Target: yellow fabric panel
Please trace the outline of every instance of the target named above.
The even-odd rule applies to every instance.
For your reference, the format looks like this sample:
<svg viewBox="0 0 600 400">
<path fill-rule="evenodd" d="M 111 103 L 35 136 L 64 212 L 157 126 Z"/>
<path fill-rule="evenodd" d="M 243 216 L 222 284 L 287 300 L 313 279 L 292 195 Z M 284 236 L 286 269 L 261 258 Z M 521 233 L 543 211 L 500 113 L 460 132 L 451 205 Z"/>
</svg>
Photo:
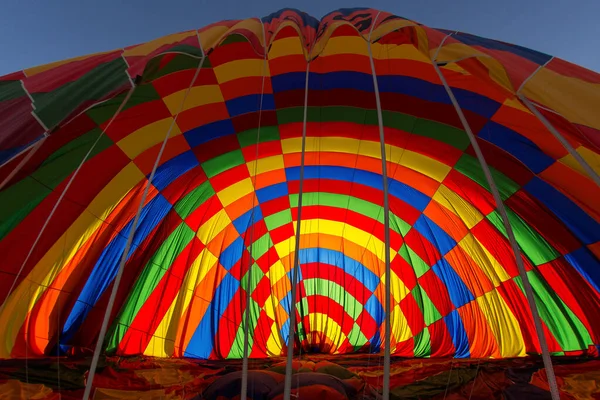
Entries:
<svg viewBox="0 0 600 400">
<path fill-rule="evenodd" d="M 271 327 L 271 333 L 268 339 L 266 344 L 267 350 L 270 354 L 270 355 L 275 356 L 280 355 L 283 348 L 283 343 L 280 336 L 278 329 L 278 323 L 273 323 Z"/>
<path fill-rule="evenodd" d="M 283 156 L 281 154 L 258 159 L 247 163 L 248 170 L 251 177 L 257 175 L 267 172 L 283 169 L 285 168 Z"/>
<path fill-rule="evenodd" d="M 291 237 L 281 242 L 274 244 L 274 246 L 280 259 L 284 258 L 294 251 L 295 245 L 295 237 Z M 294 229 L 296 229 L 296 224 L 294 224 Z M 301 222 L 304 223 L 304 221 Z"/>
<path fill-rule="evenodd" d="M 476 263 L 491 281 L 496 288 L 500 283 L 510 279 L 510 276 L 503 267 L 488 251 L 470 232 L 458 244 Z"/>
<path fill-rule="evenodd" d="M 183 106 L 180 110 L 183 111 L 200 106 L 225 101 L 218 85 L 203 85 L 201 86 L 195 86 L 191 88 Z M 187 88 L 171 94 L 163 98 L 163 101 L 173 116 L 174 115 L 179 112 L 181 105 L 187 91 Z"/>
<path fill-rule="evenodd" d="M 283 277 L 284 277 L 287 271 L 285 266 L 282 262 L 281 260 L 277 260 L 270 268 L 268 272 L 269 278 L 271 285 L 272 285 L 277 282 Z M 295 238 L 291 238 L 289 239 L 293 239 Z"/>
<path fill-rule="evenodd" d="M 493 290 L 475 299 L 481 310 L 486 317 L 490 327 L 494 333 L 494 337 L 496 338 L 502 357 L 517 357 L 525 356 L 525 344 L 522 335 L 519 323 L 510 309 L 502 297 L 498 294 L 497 290 Z"/>
<path fill-rule="evenodd" d="M 263 25 L 260 19 L 256 18 L 250 18 L 242 20 L 232 27 L 231 30 L 232 32 L 236 30 L 247 30 L 255 34 L 261 45 L 264 47 L 264 40 Z"/>
<path fill-rule="evenodd" d="M 323 51 L 320 56 L 322 57 L 340 54 L 346 54 L 361 55 L 369 57 L 368 46 L 366 41 L 360 36 L 337 36 L 329 39 Z"/>
<path fill-rule="evenodd" d="M 216 45 L 221 38 L 229 31 L 229 27 L 222 25 L 216 25 L 209 28 L 199 32 L 200 41 L 202 48 L 205 52 Z"/>
<path fill-rule="evenodd" d="M 133 159 L 142 153 L 155 145 L 163 142 L 165 137 L 174 119 L 170 117 L 149 124 L 124 137 L 117 144 L 130 159 Z M 182 133 L 176 123 L 174 124 L 170 134 L 170 138 L 180 135 Z"/>
<path fill-rule="evenodd" d="M 321 36 L 316 42 L 311 51 L 310 55 L 310 59 L 313 59 L 318 56 L 322 53 L 325 47 L 329 46 L 330 42 L 330 38 L 336 28 L 342 25 L 347 25 L 352 27 L 356 29 L 353 25 L 345 21 L 335 21 L 328 26 L 325 31 Z M 365 42 L 365 50 L 366 48 L 366 43 L 363 38 L 363 42 Z M 350 51 L 349 53 L 354 54 L 354 51 Z M 357 30 L 357 37 L 359 34 Z"/>
<path fill-rule="evenodd" d="M 266 300 L 263 309 L 266 315 L 273 320 L 275 320 L 276 316 L 275 315 L 275 307 L 274 302 L 275 302 L 279 301 L 271 294 Z"/>
<path fill-rule="evenodd" d="M 236 79 L 250 77 L 255 77 L 270 76 L 268 63 L 265 63 L 263 59 L 241 59 L 228 62 L 213 68 L 215 74 L 219 83 L 224 83 Z"/>
<path fill-rule="evenodd" d="M 392 309 L 390 317 L 391 320 L 392 330 L 391 348 L 393 349 L 394 343 L 401 343 L 409 339 L 413 336 L 406 317 L 399 304 Z"/>
<path fill-rule="evenodd" d="M 269 59 L 272 60 L 281 57 L 292 55 L 303 55 L 304 53 L 299 37 L 285 37 L 287 38 L 277 39 L 273 42 L 269 51 Z"/>
<path fill-rule="evenodd" d="M 107 51 L 72 58 L 65 60 L 58 61 L 30 68 L 23 70 L 24 74 L 28 77 L 31 77 L 35 75 L 73 62 L 82 61 L 90 58 L 95 57 L 113 52 L 114 51 Z"/>
<path fill-rule="evenodd" d="M 529 99 L 545 106 L 559 113 L 571 122 L 584 125 L 600 130 L 600 112 L 598 112 L 598 104 L 600 104 L 600 84 L 594 84 L 575 78 L 564 76 L 557 73 L 546 68 L 542 68 L 528 81 L 522 89 L 522 93 Z"/>
<path fill-rule="evenodd" d="M 390 279 L 391 283 L 391 287 L 390 291 L 393 298 L 395 302 L 400 303 L 410 292 L 410 291 L 403 282 L 394 271 L 391 271 Z M 385 272 L 380 279 L 385 283 Z"/>
<path fill-rule="evenodd" d="M 231 185 L 217 193 L 217 195 L 224 207 L 226 207 L 240 198 L 254 191 L 254 190 L 251 178 L 247 178 Z"/>
<path fill-rule="evenodd" d="M 380 159 L 380 143 L 366 140 L 359 141 L 355 139 L 339 137 L 306 137 L 306 152 L 316 151 L 325 152 L 337 152 L 351 154 L 358 154 L 364 156 Z M 415 152 L 397 147 L 397 146 L 386 145 L 386 154 L 388 162 L 402 165 L 432 178 L 439 182 L 443 180 L 450 171 L 451 167 L 436 160 Z M 302 138 L 291 138 L 282 140 L 282 154 L 288 154 L 301 152 L 301 146 Z"/>
<path fill-rule="evenodd" d="M 405 20 L 395 19 L 381 24 L 371 32 L 368 31 L 366 37 L 368 38 L 369 33 L 370 33 L 372 42 L 382 37 L 391 32 L 407 27 L 413 27 L 417 25 L 409 20 Z M 381 22 L 381 17 L 380 15 L 378 22 Z"/>
<path fill-rule="evenodd" d="M 488 57 L 483 57 L 478 60 L 487 67 L 489 71 L 489 75 L 494 81 L 502 86 L 509 91 L 514 93 L 517 88 L 514 88 L 512 82 L 507 73 L 503 65 L 499 61 L 494 58 Z"/>
<path fill-rule="evenodd" d="M 314 219 L 310 220 L 302 221 L 301 228 L 301 235 L 316 233 L 325 234 L 342 237 L 362 247 L 371 252 L 383 261 L 385 256 L 385 245 L 381 240 L 371 234 L 351 225 L 337 221 L 333 221 L 322 219 Z M 391 260 L 393 260 L 396 254 L 396 251 L 391 251 Z M 296 222 L 292 222 L 296 226 Z"/>
<path fill-rule="evenodd" d="M 442 184 L 438 189 L 434 195 L 433 198 L 436 202 L 443 206 L 456 215 L 464 222 L 466 226 L 470 229 L 480 222 L 484 217 L 476 208 L 472 206 L 470 202 L 464 199 L 453 191 Z"/>
<path fill-rule="evenodd" d="M 421 61 L 428 64 L 428 67 L 433 68 L 430 59 L 428 58 L 411 44 L 403 44 L 399 45 L 393 44 L 388 44 L 372 43 L 373 58 L 379 60 L 400 59 L 417 61 Z"/>
<path fill-rule="evenodd" d="M 342 331 L 341 327 L 336 321 L 325 314 L 319 313 L 310 313 L 308 316 L 310 323 L 311 332 L 318 332 L 322 333 L 333 343 L 343 343 L 346 339 L 346 335 Z"/>
<path fill-rule="evenodd" d="M 204 245 L 208 244 L 232 222 L 224 209 L 222 209 L 213 216 L 200 227 L 197 233 L 197 236 Z"/>
<path fill-rule="evenodd" d="M 390 145 L 390 153 L 395 155 L 394 159 L 389 160 L 390 162 L 402 165 L 420 173 L 426 176 L 430 177 L 439 182 L 443 181 L 452 168 L 449 166 L 443 163 L 419 153 L 407 150 L 399 152 L 400 148 L 396 147 L 392 153 L 392 148 Z M 386 148 L 386 154 L 389 152 Z"/>
<path fill-rule="evenodd" d="M 52 283 L 63 267 L 75 256 L 79 249 L 99 229 L 103 222 L 95 216 L 105 219 L 130 189 L 144 177 L 134 164 L 130 163 L 119 172 L 92 201 L 85 212 L 80 215 L 39 261 L 24 280 L 17 286 L 5 304 L 0 315 L 0 323 L 3 327 L 4 339 L 0 345 L 0 357 L 9 357 L 17 335 L 27 316 L 47 288 L 52 287 Z"/>
<path fill-rule="evenodd" d="M 163 317 L 147 346 L 144 352 L 145 355 L 159 357 L 170 357 L 174 355 L 175 343 L 179 326 L 179 322 L 183 314 L 188 307 L 192 299 L 195 290 L 198 284 L 203 281 L 211 269 L 215 267 L 218 262 L 218 258 L 214 255 L 205 247 L 192 263 L 185 275 L 180 291 Z"/>
<path fill-rule="evenodd" d="M 447 41 L 438 52 L 437 61 L 440 62 L 449 62 L 454 60 L 461 59 L 469 57 L 490 57 L 484 53 L 480 52 L 469 46 L 459 42 L 449 43 Z M 438 49 L 437 47 L 429 49 L 432 61 Z"/>
<path fill-rule="evenodd" d="M 127 49 L 123 53 L 123 57 L 140 56 L 145 56 L 153 52 L 161 47 L 165 45 L 177 43 L 182 41 L 192 36 L 196 36 L 196 31 L 190 31 L 168 35 L 140 45 Z"/>
<path fill-rule="evenodd" d="M 470 73 L 457 64 L 455 63 L 451 63 L 440 67 L 440 69 L 443 73 L 446 70 L 450 71 L 457 72 L 463 75 L 470 75 Z"/>
<path fill-rule="evenodd" d="M 592 151 L 585 147 L 581 146 L 575 149 L 592 169 L 597 173 L 600 174 L 600 155 Z M 560 162 L 576 170 L 585 176 L 587 176 L 587 172 L 583 169 L 577 160 L 569 153 L 569 154 L 564 157 L 560 159 Z"/>
<path fill-rule="evenodd" d="M 531 112 L 522 102 L 521 103 L 517 97 L 511 97 L 513 98 L 509 98 L 504 101 L 503 105 L 506 106 L 517 109 L 520 111 L 530 114 L 531 114 Z"/>
</svg>

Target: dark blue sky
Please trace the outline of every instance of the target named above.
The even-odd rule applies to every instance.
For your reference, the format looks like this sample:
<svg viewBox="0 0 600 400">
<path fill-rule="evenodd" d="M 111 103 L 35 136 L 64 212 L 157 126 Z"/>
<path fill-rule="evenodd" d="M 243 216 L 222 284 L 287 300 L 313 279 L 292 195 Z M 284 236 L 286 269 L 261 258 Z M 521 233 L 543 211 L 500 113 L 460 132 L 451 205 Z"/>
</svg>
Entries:
<svg viewBox="0 0 600 400">
<path fill-rule="evenodd" d="M 109 50 L 143 42 L 171 33 L 198 28 L 221 19 L 236 19 L 267 15 L 284 7 L 298 8 L 318 18 L 330 11 L 340 8 L 366 6 L 388 11 L 433 27 L 457 30 L 521 45 L 559 57 L 600 72 L 600 0 L 302 0 L 47 0 L 4 0 L 0 13 L 0 75 L 41 64 L 95 52 Z"/>
</svg>

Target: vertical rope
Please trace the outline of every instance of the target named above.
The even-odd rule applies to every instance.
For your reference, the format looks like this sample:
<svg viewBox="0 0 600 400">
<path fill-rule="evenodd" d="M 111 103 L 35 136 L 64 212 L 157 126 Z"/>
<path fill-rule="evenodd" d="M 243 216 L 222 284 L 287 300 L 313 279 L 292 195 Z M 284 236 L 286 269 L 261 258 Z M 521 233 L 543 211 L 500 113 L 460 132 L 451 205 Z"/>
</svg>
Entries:
<svg viewBox="0 0 600 400">
<path fill-rule="evenodd" d="M 292 372 L 296 323 L 296 312 L 295 308 L 296 292 L 296 287 L 298 283 L 300 241 L 302 204 L 306 141 L 307 121 L 309 79 L 310 61 L 307 64 L 305 83 L 304 110 L 303 119 L 303 125 L 301 151 L 301 160 L 299 182 L 299 190 L 295 244 L 291 290 L 290 325 L 287 352 L 286 372 L 284 386 L 284 400 L 290 400 L 291 392 Z"/>
<path fill-rule="evenodd" d="M 258 169 L 259 146 L 260 140 L 260 132 L 262 116 L 262 112 L 264 93 L 264 86 L 266 73 L 267 59 L 268 54 L 263 22 L 260 20 L 263 34 L 264 58 L 262 72 L 261 97 L 260 97 L 256 145 L 254 169 L 252 177 L 253 196 L 252 201 L 250 224 L 250 245 L 247 277 L 248 275 L 246 290 L 246 309 L 244 321 L 244 339 L 242 373 L 240 400 L 247 400 L 248 375 L 249 340 L 250 316 L 250 311 L 249 306 L 251 298 L 250 291 L 251 283 L 252 253 L 254 237 L 255 201 L 256 197 L 256 176 Z"/>
<path fill-rule="evenodd" d="M 104 316 L 89 372 L 84 393 L 83 400 L 88 400 L 90 395 L 94 377 L 108 326 L 108 321 L 114 305 L 117 293 L 134 235 L 138 225 L 140 216 L 161 158 L 178 116 L 182 110 L 186 100 L 199 74 L 205 59 L 205 55 L 200 40 L 199 40 L 202 56 L 192 80 L 185 94 L 166 134 L 154 164 L 146 185 L 134 219 L 128 234 L 127 242 L 122 254 L 117 274 L 114 281 L 113 286 Z"/>
<path fill-rule="evenodd" d="M 385 264 L 385 319 L 384 352 L 383 398 L 383 400 L 389 400 L 390 382 L 391 346 L 391 322 L 390 318 L 391 310 L 391 270 L 390 266 L 391 262 L 390 247 L 388 181 L 384 129 L 383 118 L 377 76 L 372 51 L 371 35 L 380 13 L 378 13 L 372 24 L 368 39 L 368 48 L 376 101 L 380 140 L 381 152 L 383 188 L 384 224 Z"/>
<path fill-rule="evenodd" d="M 553 367 L 548 348 L 532 287 L 526 272 L 523 262 L 520 249 L 509 221 L 506 209 L 494 180 L 492 176 L 488 165 L 482 153 L 475 136 L 454 95 L 440 69 L 435 61 L 433 65 L 438 75 L 446 90 L 463 126 L 465 131 L 468 135 L 472 146 L 481 165 L 488 184 L 491 190 L 508 237 L 517 265 L 524 288 L 529 307 L 533 318 L 537 335 L 541 348 L 544 365 L 546 369 L 551 394 L 553 400 L 559 400 L 559 394 Z"/>
</svg>

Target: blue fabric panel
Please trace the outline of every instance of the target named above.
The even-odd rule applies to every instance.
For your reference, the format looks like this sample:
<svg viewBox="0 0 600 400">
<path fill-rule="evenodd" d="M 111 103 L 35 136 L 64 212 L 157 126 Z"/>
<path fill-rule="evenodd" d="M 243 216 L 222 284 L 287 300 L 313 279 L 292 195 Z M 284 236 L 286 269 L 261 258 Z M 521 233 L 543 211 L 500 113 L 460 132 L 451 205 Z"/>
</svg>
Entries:
<svg viewBox="0 0 600 400">
<path fill-rule="evenodd" d="M 533 172 L 537 174 L 543 171 L 555 162 L 553 158 L 545 154 L 534 142 L 512 130 L 502 125 L 490 120 L 479 133 L 479 138 L 483 139 L 499 147 L 507 152 L 523 163 Z"/>
<path fill-rule="evenodd" d="M 251 223 L 254 224 L 263 219 L 262 212 L 259 206 L 254 206 L 254 215 L 252 215 L 252 210 L 248 210 L 247 212 L 240 216 L 232 222 L 234 226 L 240 235 L 244 235 L 247 230 L 251 227 Z"/>
<path fill-rule="evenodd" d="M 389 75 L 382 75 L 377 77 L 380 93 L 396 93 L 414 97 L 428 101 L 450 105 L 451 101 L 445 89 L 442 85 L 407 76 Z M 309 89 L 313 91 L 339 89 L 351 89 L 374 93 L 372 75 L 353 71 L 339 71 L 326 73 L 309 73 Z M 490 119 L 502 105 L 497 102 L 479 94 L 462 89 L 454 88 L 453 92 L 462 108 L 473 112 Z M 293 72 L 272 77 L 273 91 L 280 92 L 291 90 L 303 90 L 305 86 L 305 72 Z"/>
<path fill-rule="evenodd" d="M 275 199 L 286 196 L 288 196 L 288 187 L 286 182 L 282 182 L 284 183 L 280 183 L 262 188 L 256 191 L 256 195 L 259 203 L 264 203 L 269 201 Z"/>
<path fill-rule="evenodd" d="M 369 171 L 357 170 L 345 167 L 327 166 L 305 166 L 304 173 L 304 179 L 322 179 L 341 180 L 360 184 L 377 189 L 382 190 L 382 176 Z M 400 199 L 417 209 L 423 211 L 431 199 L 426 195 L 411 187 L 401 182 L 388 178 L 389 185 L 388 187 L 389 195 Z M 288 181 L 299 180 L 300 174 L 300 167 L 291 167 L 285 169 L 286 173 L 286 177 Z"/>
<path fill-rule="evenodd" d="M 572 201 L 559 191 L 541 179 L 535 177 L 523 187 L 524 189 L 533 195 L 559 218 L 573 233 L 582 242 L 587 245 L 600 241 L 600 224 L 596 221 Z"/>
<path fill-rule="evenodd" d="M 232 117 L 261 110 L 275 110 L 274 98 L 272 94 L 265 93 L 262 97 L 262 109 L 261 106 L 261 94 L 255 94 L 239 97 L 226 101 L 226 106 L 231 117 Z"/>
<path fill-rule="evenodd" d="M 75 334 L 93 307 L 115 278 L 131 227 L 133 223 L 132 219 L 102 252 L 82 290 L 66 321 L 61 334 L 61 342 L 66 343 Z M 166 216 L 172 206 L 160 193 L 142 209 L 139 220 L 129 252 L 128 259 L 142 242 Z"/>
<path fill-rule="evenodd" d="M 222 251 L 219 257 L 219 261 L 222 266 L 228 271 L 241 259 L 242 253 L 245 249 L 244 244 L 244 239 L 241 237 L 239 237 L 229 245 L 226 249 Z"/>
<path fill-rule="evenodd" d="M 214 139 L 236 133 L 231 119 L 227 119 L 206 124 L 185 132 L 184 136 L 191 148 L 193 148 Z"/>
<path fill-rule="evenodd" d="M 456 309 L 458 308 L 475 299 L 475 298 L 459 276 L 448 262 L 443 258 L 432 266 L 432 270 L 445 285 L 451 300 Z"/>
<path fill-rule="evenodd" d="M 309 249 L 301 249 L 299 253 L 300 261 L 301 264 L 321 262 L 329 265 L 336 266 L 355 278 L 373 293 L 378 285 L 380 280 L 375 274 L 361 263 L 347 256 L 339 251 L 321 248 L 311 248 Z"/>
<path fill-rule="evenodd" d="M 552 58 L 551 56 L 543 53 L 519 46 L 485 38 L 461 32 L 453 36 L 455 38 L 465 44 L 472 46 L 480 46 L 492 50 L 506 51 L 512 53 L 529 60 L 539 65 L 542 65 Z"/>
<path fill-rule="evenodd" d="M 590 282 L 595 289 L 600 293 L 600 261 L 587 248 L 583 247 L 564 256 L 565 258 L 588 282 Z"/>
<path fill-rule="evenodd" d="M 155 187 L 161 191 L 165 189 L 170 184 L 179 177 L 194 167 L 200 164 L 192 151 L 187 151 L 166 162 L 158 167 L 153 180 L 152 183 Z"/>
<path fill-rule="evenodd" d="M 449 314 L 443 318 L 445 322 L 453 342 L 455 349 L 455 358 L 470 358 L 470 346 L 468 338 L 466 334 L 462 320 L 456 309 Z"/>
<path fill-rule="evenodd" d="M 237 291 L 240 285 L 238 280 L 231 275 L 227 274 L 216 289 L 212 301 L 209 305 L 204 316 L 195 331 L 187 347 L 184 352 L 185 357 L 208 359 L 212 353 L 218 326 L 219 326 L 221 317 L 229 305 L 231 300 Z"/>
<path fill-rule="evenodd" d="M 413 227 L 422 235 L 434 245 L 443 256 L 455 247 L 457 243 L 442 229 L 434 222 L 426 216 L 422 214 L 415 223 Z"/>
</svg>

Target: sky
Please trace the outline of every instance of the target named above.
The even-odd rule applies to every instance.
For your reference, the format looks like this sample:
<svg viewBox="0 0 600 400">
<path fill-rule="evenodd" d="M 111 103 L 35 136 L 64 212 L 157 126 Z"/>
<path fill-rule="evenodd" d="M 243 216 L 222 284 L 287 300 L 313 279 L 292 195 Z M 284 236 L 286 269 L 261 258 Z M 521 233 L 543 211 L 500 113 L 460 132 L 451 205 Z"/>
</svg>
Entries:
<svg viewBox="0 0 600 400">
<path fill-rule="evenodd" d="M 600 0 L 3 0 L 0 10 L 0 76 L 29 67 L 96 52 L 110 50 L 148 41 L 167 34 L 198 28 L 225 19 L 239 19 L 265 16 L 284 7 L 297 8 L 319 18 L 329 12 L 340 8 L 369 7 L 390 12 L 435 28 L 456 30 L 520 45 L 553 55 L 600 73 Z"/>
</svg>

